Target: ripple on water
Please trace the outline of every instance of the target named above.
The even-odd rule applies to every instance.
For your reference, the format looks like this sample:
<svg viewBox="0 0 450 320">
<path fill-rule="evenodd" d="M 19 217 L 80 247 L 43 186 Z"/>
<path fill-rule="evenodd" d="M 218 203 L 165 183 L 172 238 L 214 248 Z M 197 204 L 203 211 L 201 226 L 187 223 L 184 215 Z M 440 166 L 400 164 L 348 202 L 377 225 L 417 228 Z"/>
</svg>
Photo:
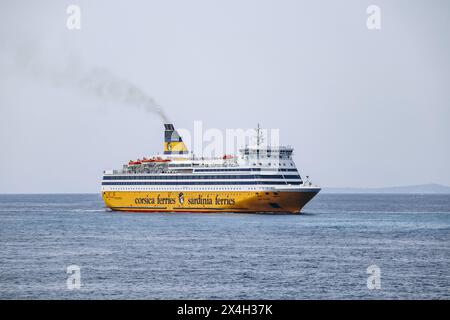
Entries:
<svg viewBox="0 0 450 320">
<path fill-rule="evenodd" d="M 423 299 L 450 298 L 450 245 L 450 195 L 333 195 L 321 194 L 305 208 L 305 215 L 210 214 L 128 214 L 106 211 L 99 195 L 0 195 L 1 242 L 0 261 L 0 298 L 85 299 L 99 298 L 108 299 L 128 298 L 175 299 L 189 298 L 194 299 L 380 299 Z M 66 290 L 66 266 L 73 264 L 81 266 L 82 284 L 81 290 Z M 373 291 L 366 288 L 367 266 L 375 264 L 381 268 L 382 289 Z"/>
</svg>

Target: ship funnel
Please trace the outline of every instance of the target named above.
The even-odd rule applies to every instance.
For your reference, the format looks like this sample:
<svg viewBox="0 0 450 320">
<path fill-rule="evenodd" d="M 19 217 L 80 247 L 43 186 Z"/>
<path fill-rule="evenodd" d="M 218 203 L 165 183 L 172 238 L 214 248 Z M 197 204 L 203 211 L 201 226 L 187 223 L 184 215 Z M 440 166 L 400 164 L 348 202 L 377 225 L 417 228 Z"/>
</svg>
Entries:
<svg viewBox="0 0 450 320">
<path fill-rule="evenodd" d="M 165 129 L 164 138 L 164 154 L 186 154 L 189 152 L 188 151 L 181 137 L 175 129 L 173 125 L 174 124 L 164 124 Z"/>
</svg>

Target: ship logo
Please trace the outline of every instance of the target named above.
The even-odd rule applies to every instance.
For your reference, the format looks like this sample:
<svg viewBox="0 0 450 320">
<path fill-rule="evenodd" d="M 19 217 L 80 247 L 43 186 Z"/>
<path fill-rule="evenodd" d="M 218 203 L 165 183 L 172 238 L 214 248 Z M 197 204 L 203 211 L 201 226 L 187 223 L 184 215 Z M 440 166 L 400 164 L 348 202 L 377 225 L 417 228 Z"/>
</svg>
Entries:
<svg viewBox="0 0 450 320">
<path fill-rule="evenodd" d="M 169 141 L 167 144 L 167 147 L 168 151 L 172 151 L 172 145 Z"/>
<path fill-rule="evenodd" d="M 179 202 L 182 206 L 184 203 L 184 195 L 181 191 L 181 194 L 180 192 L 178 196 Z"/>
</svg>

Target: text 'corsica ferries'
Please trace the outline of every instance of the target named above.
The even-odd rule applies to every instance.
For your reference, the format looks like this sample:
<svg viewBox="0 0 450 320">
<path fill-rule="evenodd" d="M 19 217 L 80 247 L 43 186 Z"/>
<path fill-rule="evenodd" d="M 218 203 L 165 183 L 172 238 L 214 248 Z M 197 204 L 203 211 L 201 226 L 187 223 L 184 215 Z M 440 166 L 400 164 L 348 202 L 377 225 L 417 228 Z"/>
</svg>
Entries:
<svg viewBox="0 0 450 320">
<path fill-rule="evenodd" d="M 258 127 L 257 145 L 247 146 L 239 151 L 237 156 L 228 155 L 218 158 L 198 158 L 189 154 L 187 148 L 172 124 L 165 124 L 164 155 L 130 161 L 122 170 L 105 170 L 102 183 L 102 193 L 106 206 L 113 210 L 126 211 L 159 212 L 280 212 L 297 213 L 320 191 L 319 187 L 313 185 L 308 181 L 303 182 L 292 158 L 293 148 L 260 146 Z"/>
</svg>

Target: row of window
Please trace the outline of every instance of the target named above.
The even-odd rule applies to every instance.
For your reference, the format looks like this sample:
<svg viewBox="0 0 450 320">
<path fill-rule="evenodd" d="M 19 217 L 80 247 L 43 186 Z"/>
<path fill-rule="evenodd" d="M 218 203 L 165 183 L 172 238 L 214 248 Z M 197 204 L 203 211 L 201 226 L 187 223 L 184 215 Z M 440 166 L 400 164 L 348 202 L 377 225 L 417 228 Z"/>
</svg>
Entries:
<svg viewBox="0 0 450 320">
<path fill-rule="evenodd" d="M 236 171 L 240 172 L 255 171 L 261 171 L 261 168 L 228 168 L 226 169 L 194 169 L 194 172 L 221 172 Z M 281 168 L 277 170 L 280 171 L 298 172 L 297 171 L 297 169 L 281 169 Z"/>
<path fill-rule="evenodd" d="M 177 188 L 177 191 L 183 191 L 181 190 L 190 191 L 218 191 L 223 191 L 227 190 L 240 191 L 259 190 L 257 191 L 269 190 L 269 191 L 273 190 L 273 187 L 260 187 L 262 186 L 254 187 L 224 187 L 222 186 L 218 188 L 216 187 L 187 187 Z M 161 187 L 143 187 L 145 188 L 137 187 L 110 187 L 110 190 L 119 191 L 162 191 L 162 190 L 173 191 L 174 187 L 167 188 Z"/>
<path fill-rule="evenodd" d="M 129 182 L 102 182 L 102 185 L 283 185 L 288 184 L 286 181 L 241 181 L 243 182 L 235 181 L 211 181 L 205 182 L 207 181 L 197 182 L 190 181 L 184 182 L 152 182 L 146 181 L 138 182 L 133 181 Z M 302 182 L 289 182 L 289 184 L 296 185 L 302 184 Z"/>
<path fill-rule="evenodd" d="M 223 186 L 219 187 L 183 187 L 177 188 L 178 191 L 182 190 L 187 191 L 199 190 L 212 191 L 223 191 L 227 190 L 234 191 L 241 191 L 256 190 L 260 191 L 265 190 L 272 190 L 274 187 L 244 187 L 240 186 L 226 187 Z M 167 190 L 169 191 L 174 190 L 174 187 L 167 188 L 165 187 L 127 187 L 123 188 L 117 187 L 109 187 L 113 190 L 128 190 L 151 191 L 156 191 Z M 229 196 L 238 195 L 234 193 L 228 193 Z M 278 194 L 278 192 L 273 192 L 274 194 Z"/>
<path fill-rule="evenodd" d="M 181 180 L 204 179 L 300 179 L 300 175 L 285 175 L 287 176 L 279 175 L 167 175 L 147 176 L 131 175 L 126 176 L 104 176 L 103 179 L 106 180 Z"/>
<path fill-rule="evenodd" d="M 273 153 L 274 154 L 282 154 L 291 155 L 293 151 L 292 149 L 281 150 L 277 149 L 249 149 L 247 148 L 242 150 L 244 154 L 248 155 L 249 154 L 269 154 Z"/>
<path fill-rule="evenodd" d="M 178 167 L 189 167 L 193 166 L 189 163 L 185 164 L 169 164 L 169 168 Z"/>
</svg>

